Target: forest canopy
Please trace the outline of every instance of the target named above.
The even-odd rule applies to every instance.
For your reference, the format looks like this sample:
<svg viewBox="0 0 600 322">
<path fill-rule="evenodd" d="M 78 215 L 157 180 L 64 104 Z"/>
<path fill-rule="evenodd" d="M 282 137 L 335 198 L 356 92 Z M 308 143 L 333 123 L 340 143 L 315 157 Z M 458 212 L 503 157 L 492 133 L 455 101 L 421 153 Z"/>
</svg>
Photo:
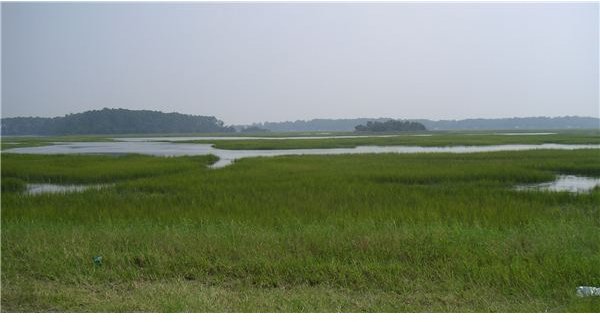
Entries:
<svg viewBox="0 0 600 322">
<path fill-rule="evenodd" d="M 225 126 L 223 122 L 212 116 L 199 116 L 176 113 L 166 113 L 157 111 L 141 110 L 115 109 L 103 108 L 105 109 L 88 111 L 82 113 L 70 114 L 63 117 L 46 118 L 38 117 L 18 117 L 2 119 L 1 124 L 2 135 L 65 135 L 88 134 L 126 134 L 159 133 L 199 133 L 236 132 L 233 127 Z"/>
<path fill-rule="evenodd" d="M 384 122 L 370 121 L 367 122 L 366 125 L 358 125 L 355 127 L 355 131 L 360 132 L 391 132 L 414 131 L 423 131 L 427 130 L 423 124 L 416 122 L 396 120 L 389 120 Z"/>
</svg>

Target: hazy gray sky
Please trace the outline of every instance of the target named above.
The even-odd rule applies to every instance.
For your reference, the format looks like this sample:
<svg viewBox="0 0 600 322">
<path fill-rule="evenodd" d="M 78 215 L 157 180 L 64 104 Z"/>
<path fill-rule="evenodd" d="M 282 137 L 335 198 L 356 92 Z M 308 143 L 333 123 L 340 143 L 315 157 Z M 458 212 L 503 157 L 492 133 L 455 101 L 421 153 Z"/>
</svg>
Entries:
<svg viewBox="0 0 600 322">
<path fill-rule="evenodd" d="M 599 5 L 595 3 L 480 4 L 470 3 L 387 3 L 381 4 L 253 3 L 144 3 L 133 4 L 95 3 L 2 3 L 2 117 L 21 116 L 56 116 L 105 107 L 160 110 L 203 115 L 214 115 L 229 124 L 302 119 L 372 117 L 449 119 L 480 117 L 545 116 L 581 115 L 598 117 L 599 110 Z"/>
</svg>

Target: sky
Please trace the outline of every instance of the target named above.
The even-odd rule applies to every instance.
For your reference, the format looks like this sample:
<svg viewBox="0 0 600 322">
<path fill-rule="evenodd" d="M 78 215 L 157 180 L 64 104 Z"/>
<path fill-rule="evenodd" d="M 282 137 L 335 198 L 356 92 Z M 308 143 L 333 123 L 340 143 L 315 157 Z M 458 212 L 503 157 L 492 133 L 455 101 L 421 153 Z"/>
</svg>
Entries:
<svg viewBox="0 0 600 322">
<path fill-rule="evenodd" d="M 450 119 L 574 115 L 599 117 L 599 3 L 225 3 L 1 3 L 2 46 L 1 117 L 28 116 L 57 116 L 105 107 L 155 110 L 214 116 L 229 124 L 321 118 L 388 117 L 402 119 Z"/>
</svg>

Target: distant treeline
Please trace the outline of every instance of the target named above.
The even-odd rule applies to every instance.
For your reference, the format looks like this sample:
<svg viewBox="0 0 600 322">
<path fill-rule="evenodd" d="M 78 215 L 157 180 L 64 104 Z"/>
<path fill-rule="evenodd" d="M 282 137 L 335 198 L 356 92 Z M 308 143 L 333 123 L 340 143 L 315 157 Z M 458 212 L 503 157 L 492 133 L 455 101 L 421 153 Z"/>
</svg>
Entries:
<svg viewBox="0 0 600 322">
<path fill-rule="evenodd" d="M 110 109 L 105 109 L 67 115 L 63 117 L 46 118 L 38 117 L 25 117 L 3 118 L 1 122 L 1 135 L 67 135 L 90 134 L 128 134 L 173 133 L 202 133 L 235 132 L 237 127 L 238 131 L 250 133 L 270 131 L 275 132 L 306 131 L 405 131 L 400 129 L 380 130 L 382 124 L 392 125 L 390 118 L 325 119 L 315 119 L 307 121 L 267 122 L 254 124 L 246 126 L 225 126 L 223 122 L 212 116 L 199 116 L 144 110 Z M 406 121 L 419 124 L 429 130 L 522 130 L 545 129 L 600 129 L 600 118 L 589 117 L 565 116 L 567 117 L 538 117 L 516 118 L 448 120 L 434 121 L 422 119 L 415 119 Z M 422 130 L 414 128 L 406 131 Z M 368 122 L 372 122 L 369 130 Z"/>
<path fill-rule="evenodd" d="M 376 122 L 369 121 L 364 125 L 358 125 L 355 127 L 355 131 L 360 132 L 390 132 L 413 131 L 425 131 L 426 127 L 422 124 L 417 122 L 406 121 L 396 120 L 390 120 L 383 122 Z"/>
<path fill-rule="evenodd" d="M 154 133 L 201 133 L 224 132 L 235 132 L 234 127 L 224 126 L 223 122 L 211 116 L 198 116 L 175 113 L 165 113 L 156 111 L 142 110 L 112 109 L 105 108 L 101 110 L 96 110 L 73 114 L 69 114 L 63 117 L 46 118 L 38 117 L 25 117 L 5 118 L 1 119 L 1 129 L 2 135 L 67 135 L 90 134 L 131 134 Z"/>
<path fill-rule="evenodd" d="M 262 133 L 271 132 L 267 129 L 265 129 L 255 126 L 247 126 L 249 127 L 244 127 L 239 129 L 239 132 L 244 133 Z"/>
<path fill-rule="evenodd" d="M 413 119 L 408 121 L 417 122 L 423 124 L 428 130 L 522 130 L 545 129 L 596 129 L 600 128 L 600 118 L 591 117 L 566 116 L 564 117 L 536 117 L 514 118 L 485 119 L 444 120 L 436 121 L 421 119 Z M 370 122 L 383 122 L 391 120 L 390 118 L 359 118 L 355 119 L 315 119 L 307 121 L 268 122 L 251 124 L 275 132 L 300 131 L 354 131 L 356 126 Z"/>
</svg>

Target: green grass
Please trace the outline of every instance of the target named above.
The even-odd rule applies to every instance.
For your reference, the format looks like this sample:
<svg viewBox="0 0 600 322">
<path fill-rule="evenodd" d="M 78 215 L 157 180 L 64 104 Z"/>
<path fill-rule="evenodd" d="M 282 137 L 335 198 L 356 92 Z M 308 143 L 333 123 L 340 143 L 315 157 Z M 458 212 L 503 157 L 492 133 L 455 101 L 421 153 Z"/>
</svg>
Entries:
<svg viewBox="0 0 600 322">
<path fill-rule="evenodd" d="M 141 156 L 47 156 L 2 154 L 2 179 L 13 178 L 30 182 L 92 183 L 115 182 L 114 186 L 97 191 L 34 196 L 8 191 L 2 193 L 2 312 L 31 311 L 268 312 L 541 312 L 600 311 L 599 298 L 576 298 L 574 289 L 580 285 L 600 285 L 600 188 L 586 194 L 514 191 L 515 184 L 549 181 L 559 172 L 600 177 L 600 150 L 596 150 L 503 152 L 468 154 L 398 154 L 278 157 L 241 159 L 231 166 L 215 170 L 205 168 L 215 157 L 158 158 Z M 103 256 L 103 266 L 94 266 L 92 256 Z"/>
<path fill-rule="evenodd" d="M 1 179 L 1 190 L 3 193 L 6 192 L 22 192 L 26 190 L 26 185 L 25 181 L 22 180 L 17 178 L 6 177 Z"/>
<path fill-rule="evenodd" d="M 98 155 L 81 157 L 66 155 L 51 155 L 43 156 L 27 154 L 3 154 L 2 159 L 2 167 L 1 171 L 2 179 L 11 178 L 18 178 L 29 182 L 70 183 L 100 183 L 154 176 L 197 170 L 218 159 L 214 156 L 186 157 L 177 159 L 168 157 L 160 158 L 140 155 L 112 156 L 102 156 Z"/>
<path fill-rule="evenodd" d="M 600 144 L 600 132 L 593 130 L 587 131 L 565 131 L 550 135 L 536 135 L 518 136 L 498 135 L 474 132 L 469 133 L 459 132 L 426 132 L 420 134 L 432 134 L 432 136 L 413 136 L 409 134 L 403 134 L 390 137 L 379 137 L 369 136 L 354 138 L 301 139 L 287 140 L 265 140 L 261 139 L 251 140 L 199 140 L 180 141 L 176 143 L 209 143 L 220 149 L 231 149 L 235 150 L 242 149 L 259 150 L 282 149 L 340 148 L 352 148 L 358 146 L 367 146 L 371 145 L 386 146 L 400 145 L 415 146 L 445 146 L 515 144 L 541 144 L 546 143 L 569 144 Z"/>
</svg>

